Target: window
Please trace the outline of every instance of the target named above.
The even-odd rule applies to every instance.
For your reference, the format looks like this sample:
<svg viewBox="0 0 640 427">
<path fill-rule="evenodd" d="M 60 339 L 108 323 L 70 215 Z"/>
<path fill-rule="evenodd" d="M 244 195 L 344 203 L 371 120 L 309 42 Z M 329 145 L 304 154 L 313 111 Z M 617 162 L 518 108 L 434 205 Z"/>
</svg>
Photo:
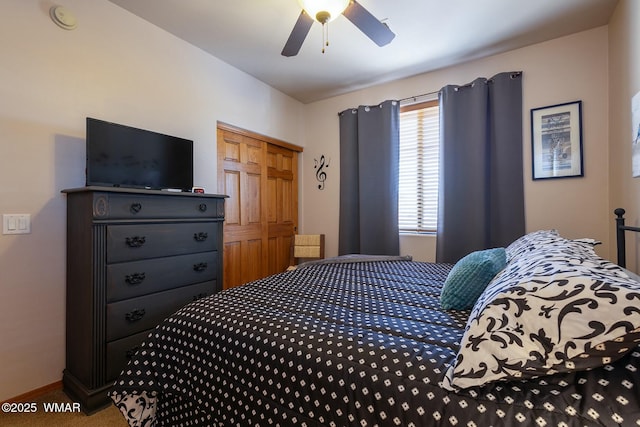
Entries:
<svg viewBox="0 0 640 427">
<path fill-rule="evenodd" d="M 439 109 L 438 100 L 404 106 L 400 110 L 399 217 L 399 231 L 404 232 L 435 232 L 437 227 L 437 211 L 439 164 Z"/>
</svg>

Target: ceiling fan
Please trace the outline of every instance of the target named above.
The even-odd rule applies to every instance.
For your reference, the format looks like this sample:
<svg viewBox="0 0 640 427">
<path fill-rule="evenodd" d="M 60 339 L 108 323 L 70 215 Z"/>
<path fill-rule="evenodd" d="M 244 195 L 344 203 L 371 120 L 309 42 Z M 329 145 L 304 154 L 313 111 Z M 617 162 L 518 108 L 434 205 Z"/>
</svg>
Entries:
<svg viewBox="0 0 640 427">
<path fill-rule="evenodd" d="M 289 57 L 297 55 L 314 21 L 320 22 L 323 26 L 323 39 L 325 25 L 342 14 L 347 18 L 367 36 L 379 46 L 383 46 L 391 42 L 395 36 L 388 26 L 380 21 L 355 0 L 299 0 L 302 10 L 286 43 L 281 53 L 284 56 Z"/>
</svg>

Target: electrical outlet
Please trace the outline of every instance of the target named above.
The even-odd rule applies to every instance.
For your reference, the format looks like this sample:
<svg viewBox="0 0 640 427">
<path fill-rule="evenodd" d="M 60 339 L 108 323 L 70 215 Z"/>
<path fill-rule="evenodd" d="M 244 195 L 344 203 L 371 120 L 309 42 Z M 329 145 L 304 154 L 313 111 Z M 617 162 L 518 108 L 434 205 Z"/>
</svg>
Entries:
<svg viewBox="0 0 640 427">
<path fill-rule="evenodd" d="M 3 214 L 3 234 L 31 234 L 31 221 L 30 214 Z"/>
</svg>

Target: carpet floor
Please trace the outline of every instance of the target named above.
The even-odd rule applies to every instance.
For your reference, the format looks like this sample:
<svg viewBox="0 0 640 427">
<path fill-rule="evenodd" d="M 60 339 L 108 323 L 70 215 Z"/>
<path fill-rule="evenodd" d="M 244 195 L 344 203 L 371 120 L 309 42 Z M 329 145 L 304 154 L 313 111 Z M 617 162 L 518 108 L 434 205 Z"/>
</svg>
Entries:
<svg viewBox="0 0 640 427">
<path fill-rule="evenodd" d="M 5 427 L 48 427 L 50 426 L 61 427 L 127 427 L 127 423 L 114 405 L 88 416 L 81 412 L 54 412 L 51 407 L 51 403 L 64 403 L 67 409 L 73 409 L 73 403 L 62 390 L 54 390 L 39 397 L 32 400 L 31 403 L 36 403 L 37 411 L 26 413 L 6 413 L 4 410 L 0 412 L 0 426 Z M 47 411 L 45 405 L 49 406 L 49 411 Z"/>
</svg>

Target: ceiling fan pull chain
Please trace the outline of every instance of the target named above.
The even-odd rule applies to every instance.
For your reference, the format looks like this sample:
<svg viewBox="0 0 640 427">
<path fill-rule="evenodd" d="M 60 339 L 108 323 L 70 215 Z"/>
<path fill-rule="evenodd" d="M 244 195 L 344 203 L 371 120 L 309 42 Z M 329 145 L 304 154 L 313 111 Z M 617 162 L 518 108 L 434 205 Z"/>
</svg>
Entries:
<svg viewBox="0 0 640 427">
<path fill-rule="evenodd" d="M 329 25 L 327 22 L 326 27 L 326 42 L 325 44 L 328 48 L 329 44 Z"/>
<path fill-rule="evenodd" d="M 328 24 L 324 23 L 322 25 L 322 34 L 323 38 L 322 43 L 322 52 L 324 55 L 325 51 L 325 46 L 328 46 Z"/>
</svg>

